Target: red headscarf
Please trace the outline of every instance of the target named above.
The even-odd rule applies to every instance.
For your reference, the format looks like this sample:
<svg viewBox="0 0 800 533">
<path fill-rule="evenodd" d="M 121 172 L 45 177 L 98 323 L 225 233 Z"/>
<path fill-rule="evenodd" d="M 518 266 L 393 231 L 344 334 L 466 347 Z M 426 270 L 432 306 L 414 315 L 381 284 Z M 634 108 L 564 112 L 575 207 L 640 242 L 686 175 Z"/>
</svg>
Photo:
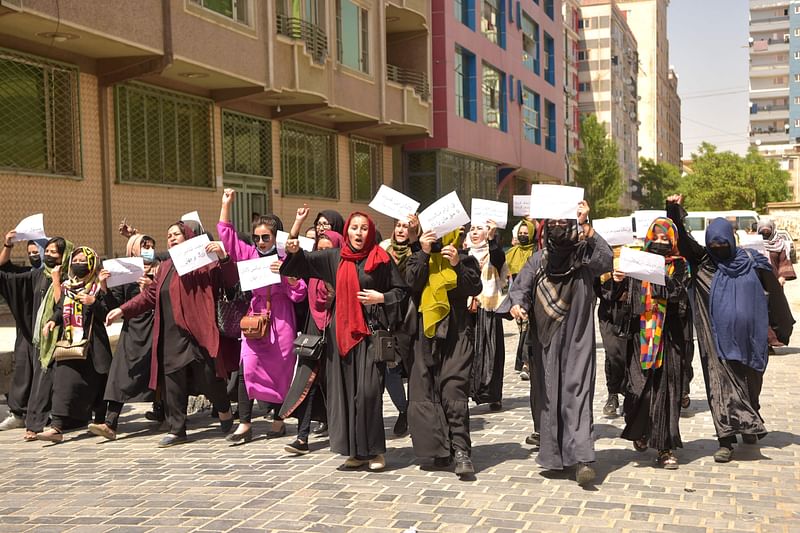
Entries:
<svg viewBox="0 0 800 533">
<path fill-rule="evenodd" d="M 342 358 L 366 337 L 370 335 L 357 294 L 361 290 L 356 267 L 356 263 L 366 258 L 365 271 L 370 272 L 375 270 L 382 264 L 390 262 L 390 257 L 376 242 L 376 229 L 373 221 L 366 214 L 359 212 L 353 212 L 347 219 L 344 230 L 347 232 L 354 217 L 364 217 L 368 222 L 368 232 L 362 249 L 357 251 L 351 248 L 347 234 L 341 250 L 341 259 L 338 267 L 336 281 L 336 321 L 337 343 Z"/>
</svg>

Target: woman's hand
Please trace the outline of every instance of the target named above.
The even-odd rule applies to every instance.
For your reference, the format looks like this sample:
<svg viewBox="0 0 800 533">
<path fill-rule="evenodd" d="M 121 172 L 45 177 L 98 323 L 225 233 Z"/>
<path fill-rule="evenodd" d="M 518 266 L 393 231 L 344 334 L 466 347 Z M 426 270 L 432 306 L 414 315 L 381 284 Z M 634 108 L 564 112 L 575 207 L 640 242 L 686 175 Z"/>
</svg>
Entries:
<svg viewBox="0 0 800 533">
<path fill-rule="evenodd" d="M 490 240 L 494 240 L 496 234 L 497 228 L 497 223 L 493 220 L 489 220 L 486 222 L 487 228 L 487 240 L 492 241 Z"/>
<path fill-rule="evenodd" d="M 110 272 L 105 269 L 101 269 L 98 275 L 98 279 L 101 284 L 102 289 L 104 292 L 108 292 L 107 281 L 111 276 Z"/>
<path fill-rule="evenodd" d="M 275 274 L 279 274 L 280 273 L 280 269 L 283 262 L 282 260 L 278 260 L 270 264 L 270 268 L 271 272 Z"/>
<path fill-rule="evenodd" d="M 419 220 L 417 214 L 409 215 L 408 224 L 408 239 L 410 243 L 417 242 L 419 238 L 419 231 L 420 225 Z"/>
<path fill-rule="evenodd" d="M 674 194 L 667 197 L 666 202 L 668 204 L 674 204 L 683 205 L 684 195 L 680 194 Z"/>
<path fill-rule="evenodd" d="M 118 308 L 112 310 L 107 314 L 105 322 L 106 326 L 108 326 L 115 322 L 119 318 L 123 316 L 122 310 Z"/>
<path fill-rule="evenodd" d="M 60 274 L 61 266 L 63 265 L 58 265 L 54 267 L 53 267 L 51 271 L 51 278 L 54 283 L 60 283 Z"/>
<path fill-rule="evenodd" d="M 296 212 L 296 216 L 295 220 L 300 222 L 302 224 L 307 218 L 311 209 L 304 202 L 303 206 L 298 208 Z"/>
<path fill-rule="evenodd" d="M 137 280 L 138 286 L 139 284 L 140 291 L 144 291 L 146 287 L 147 287 L 154 282 L 153 281 L 150 277 L 146 276 L 142 276 Z"/>
<path fill-rule="evenodd" d="M 56 326 L 55 322 L 51 320 L 51 321 L 46 322 L 42 328 L 42 335 L 46 337 L 47 336 L 54 330 Z"/>
<path fill-rule="evenodd" d="M 219 259 L 222 260 L 226 258 L 227 254 L 224 249 L 220 242 L 214 241 L 208 244 L 205 249 L 208 254 L 212 253 L 216 254 Z"/>
<path fill-rule="evenodd" d="M 16 235 L 16 231 L 14 230 L 10 230 L 5 236 L 4 244 L 8 247 L 13 247 L 14 243 L 14 239 Z"/>
<path fill-rule="evenodd" d="M 295 238 L 293 239 L 291 238 L 286 241 L 285 248 L 286 254 L 292 254 L 297 253 L 300 249 L 299 243 L 299 239 Z"/>
<path fill-rule="evenodd" d="M 619 283 L 623 281 L 626 277 L 626 273 L 616 270 L 614 270 L 612 274 L 612 279 L 613 277 L 614 282 Z"/>
<path fill-rule="evenodd" d="M 77 298 L 82 304 L 86 306 L 90 306 L 94 304 L 96 301 L 96 296 L 84 293 L 81 294 L 77 296 Z"/>
<path fill-rule="evenodd" d="M 517 320 L 522 321 L 528 321 L 528 313 L 518 304 L 513 306 L 510 310 L 510 315 Z"/>
<path fill-rule="evenodd" d="M 231 188 L 226 188 L 223 193 L 222 200 L 222 205 L 230 206 L 233 202 L 235 198 L 236 191 Z"/>
<path fill-rule="evenodd" d="M 364 305 L 371 305 L 384 303 L 384 294 L 375 290 L 371 289 L 363 290 L 357 292 L 357 297 L 360 303 Z"/>
<path fill-rule="evenodd" d="M 589 204 L 584 199 L 578 203 L 577 213 L 577 217 L 578 223 L 582 225 L 587 223 L 590 210 Z"/>
<path fill-rule="evenodd" d="M 419 240 L 421 248 L 425 253 L 431 255 L 432 245 L 437 239 L 435 232 L 430 229 L 422 234 Z"/>
<path fill-rule="evenodd" d="M 138 233 L 138 230 L 127 223 L 127 219 L 123 219 L 118 228 L 120 235 L 126 238 L 129 238 L 134 235 Z"/>
<path fill-rule="evenodd" d="M 442 248 L 442 256 L 449 261 L 451 266 L 455 267 L 460 261 L 458 250 L 452 245 L 448 245 Z"/>
</svg>

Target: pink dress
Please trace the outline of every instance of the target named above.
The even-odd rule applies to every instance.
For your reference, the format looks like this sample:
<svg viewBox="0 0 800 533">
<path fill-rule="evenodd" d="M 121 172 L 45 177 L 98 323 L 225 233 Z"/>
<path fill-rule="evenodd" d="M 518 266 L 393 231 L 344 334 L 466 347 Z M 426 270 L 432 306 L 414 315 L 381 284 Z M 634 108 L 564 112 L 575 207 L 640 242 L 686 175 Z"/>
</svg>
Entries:
<svg viewBox="0 0 800 533">
<path fill-rule="evenodd" d="M 284 277 L 281 283 L 254 290 L 251 302 L 251 314 L 262 314 L 266 308 L 268 289 L 271 302 L 271 320 L 268 334 L 260 339 L 241 339 L 241 360 L 246 388 L 249 398 L 281 404 L 290 387 L 296 362 L 292 344 L 297 332 L 293 302 L 300 302 L 306 298 L 307 290 L 305 282 L 301 280 L 292 288 Z M 234 263 L 259 257 L 256 248 L 238 239 L 234 226 L 225 222 L 219 222 L 217 228 L 222 242 Z"/>
</svg>

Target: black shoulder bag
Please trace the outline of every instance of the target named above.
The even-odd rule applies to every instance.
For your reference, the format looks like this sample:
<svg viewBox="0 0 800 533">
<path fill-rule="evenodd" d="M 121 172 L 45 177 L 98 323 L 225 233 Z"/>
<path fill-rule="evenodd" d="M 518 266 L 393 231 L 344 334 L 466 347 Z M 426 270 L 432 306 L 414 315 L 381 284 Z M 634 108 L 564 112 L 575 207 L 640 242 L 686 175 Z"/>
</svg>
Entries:
<svg viewBox="0 0 800 533">
<path fill-rule="evenodd" d="M 375 352 L 375 363 L 394 363 L 397 361 L 396 340 L 393 333 L 388 329 L 383 329 L 379 322 L 375 320 L 371 320 L 367 325 L 371 333 L 371 340 L 373 344 Z M 389 322 L 385 309 L 381 305 L 381 309 L 383 310 L 387 323 Z"/>
<path fill-rule="evenodd" d="M 321 335 L 301 334 L 293 341 L 294 352 L 298 358 L 308 361 L 318 361 L 322 356 L 326 342 L 326 334 L 327 326 L 322 329 Z"/>
</svg>

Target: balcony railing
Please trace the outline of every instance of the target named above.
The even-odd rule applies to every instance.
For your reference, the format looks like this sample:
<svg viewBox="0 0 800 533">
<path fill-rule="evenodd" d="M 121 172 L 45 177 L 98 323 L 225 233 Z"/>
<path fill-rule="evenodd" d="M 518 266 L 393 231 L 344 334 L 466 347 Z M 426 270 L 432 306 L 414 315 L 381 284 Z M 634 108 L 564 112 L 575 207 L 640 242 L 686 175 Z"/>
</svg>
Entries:
<svg viewBox="0 0 800 533">
<path fill-rule="evenodd" d="M 780 111 L 788 110 L 790 106 L 786 105 L 753 105 L 750 109 L 750 114 L 756 114 L 761 112 Z"/>
<path fill-rule="evenodd" d="M 411 86 L 420 98 L 425 101 L 428 101 L 430 94 L 427 77 L 426 73 L 389 64 L 387 64 L 387 80 L 401 84 Z"/>
<path fill-rule="evenodd" d="M 314 61 L 321 64 L 325 62 L 328 54 L 328 43 L 325 31 L 320 27 L 314 24 L 299 18 L 292 18 L 285 15 L 278 15 L 277 20 L 277 32 L 292 39 L 301 40 L 305 42 L 306 49 L 312 57 Z"/>
<path fill-rule="evenodd" d="M 771 17 L 755 19 L 750 20 L 748 24 L 753 25 L 764 23 L 783 22 L 789 23 L 789 17 L 790 16 L 786 15 L 781 17 Z"/>
</svg>

